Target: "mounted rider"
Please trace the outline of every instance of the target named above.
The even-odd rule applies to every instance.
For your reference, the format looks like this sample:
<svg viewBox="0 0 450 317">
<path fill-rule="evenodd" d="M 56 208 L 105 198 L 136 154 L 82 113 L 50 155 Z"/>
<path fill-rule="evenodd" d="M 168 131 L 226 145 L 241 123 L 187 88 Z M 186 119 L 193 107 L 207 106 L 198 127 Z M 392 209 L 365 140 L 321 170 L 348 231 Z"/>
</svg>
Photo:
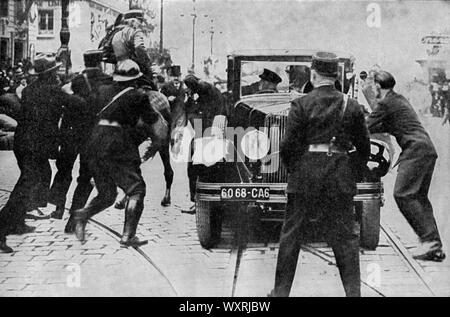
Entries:
<svg viewBox="0 0 450 317">
<path fill-rule="evenodd" d="M 124 14 L 120 27 L 120 30 L 115 33 L 111 42 L 117 64 L 119 64 L 125 60 L 130 59 L 137 63 L 141 71 L 148 80 L 152 80 L 152 72 L 151 68 L 152 62 L 147 50 L 144 40 L 145 36 L 141 25 L 144 23 L 144 14 L 142 10 L 131 10 Z"/>
</svg>

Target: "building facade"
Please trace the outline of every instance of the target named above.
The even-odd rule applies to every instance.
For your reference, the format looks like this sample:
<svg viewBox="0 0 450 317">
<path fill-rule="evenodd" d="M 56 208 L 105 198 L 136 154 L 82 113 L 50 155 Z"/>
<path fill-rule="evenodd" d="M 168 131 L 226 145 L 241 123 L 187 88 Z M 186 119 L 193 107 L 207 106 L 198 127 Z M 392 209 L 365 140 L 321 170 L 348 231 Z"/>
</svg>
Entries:
<svg viewBox="0 0 450 317">
<path fill-rule="evenodd" d="M 71 51 L 72 71 L 77 72 L 83 68 L 83 53 L 87 50 L 97 48 L 100 41 L 105 34 L 106 28 L 114 22 L 119 13 L 124 12 L 128 10 L 129 4 L 128 0 L 71 0 L 69 7 L 69 27 L 71 35 L 69 43 L 69 47 Z M 30 38 L 36 44 L 33 49 L 36 53 L 55 53 L 61 44 L 59 34 L 61 27 L 61 0 L 36 0 L 37 18 L 30 30 Z"/>
<path fill-rule="evenodd" d="M 0 62 L 2 67 L 12 66 L 14 62 L 27 57 L 28 53 L 29 40 L 28 37 L 28 20 L 26 15 L 24 15 L 27 1 L 25 0 L 0 0 Z"/>
</svg>

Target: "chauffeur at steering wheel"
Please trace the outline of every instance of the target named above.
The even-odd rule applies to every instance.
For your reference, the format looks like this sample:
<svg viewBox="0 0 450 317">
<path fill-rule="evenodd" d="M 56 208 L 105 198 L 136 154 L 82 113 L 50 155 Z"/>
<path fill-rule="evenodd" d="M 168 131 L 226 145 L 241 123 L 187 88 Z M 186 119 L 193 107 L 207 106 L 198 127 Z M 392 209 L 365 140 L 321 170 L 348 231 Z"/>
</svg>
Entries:
<svg viewBox="0 0 450 317">
<path fill-rule="evenodd" d="M 274 93 L 278 92 L 277 90 L 277 86 L 282 80 L 278 74 L 265 68 L 263 72 L 260 76 L 260 81 L 254 83 L 248 86 L 242 87 L 242 96 L 247 95 L 267 93 Z"/>
</svg>

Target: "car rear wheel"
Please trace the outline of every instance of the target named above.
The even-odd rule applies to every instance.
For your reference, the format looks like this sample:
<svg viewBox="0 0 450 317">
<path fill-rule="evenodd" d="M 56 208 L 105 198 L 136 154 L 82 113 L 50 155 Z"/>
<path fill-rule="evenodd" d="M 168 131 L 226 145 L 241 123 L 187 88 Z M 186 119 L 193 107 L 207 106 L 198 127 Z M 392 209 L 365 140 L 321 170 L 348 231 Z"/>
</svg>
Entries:
<svg viewBox="0 0 450 317">
<path fill-rule="evenodd" d="M 198 237 L 201 245 L 205 248 L 210 248 L 219 242 L 221 234 L 222 228 L 222 217 L 223 219 L 222 211 L 220 207 L 217 203 L 206 201 L 196 200 L 196 225 Z"/>
</svg>

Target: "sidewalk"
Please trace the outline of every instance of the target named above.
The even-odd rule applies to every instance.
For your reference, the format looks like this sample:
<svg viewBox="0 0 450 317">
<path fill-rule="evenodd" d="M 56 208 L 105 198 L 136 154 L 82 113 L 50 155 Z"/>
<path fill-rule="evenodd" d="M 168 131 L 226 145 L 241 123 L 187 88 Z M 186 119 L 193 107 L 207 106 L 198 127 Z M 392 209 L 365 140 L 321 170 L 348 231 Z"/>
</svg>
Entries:
<svg viewBox="0 0 450 317">
<path fill-rule="evenodd" d="M 27 221 L 27 225 L 36 226 L 35 232 L 20 236 L 8 236 L 8 244 L 16 251 L 11 254 L 0 253 L 0 296 L 56 296 L 60 297 L 81 296 L 176 296 L 164 278 L 132 248 L 121 248 L 116 238 L 91 223 L 87 235 L 87 242 L 82 244 L 72 235 L 63 234 L 65 221 L 57 220 L 43 220 L 39 221 Z M 18 175 L 10 170 L 17 168 L 11 152 L 0 152 L 0 189 L 11 190 L 17 177 L 5 177 L 6 173 L 10 175 Z M 0 191 L 0 210 L 4 205 L 10 193 Z"/>
</svg>

